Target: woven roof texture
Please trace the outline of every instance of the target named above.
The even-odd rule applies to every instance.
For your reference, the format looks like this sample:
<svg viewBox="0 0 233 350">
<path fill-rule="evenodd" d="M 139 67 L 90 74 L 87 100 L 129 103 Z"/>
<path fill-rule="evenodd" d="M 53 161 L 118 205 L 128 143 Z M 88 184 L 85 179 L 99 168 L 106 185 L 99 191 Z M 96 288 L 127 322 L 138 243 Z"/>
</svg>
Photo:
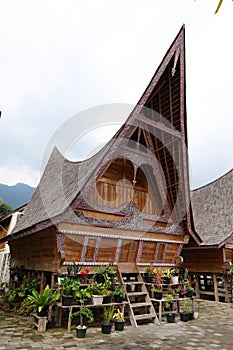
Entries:
<svg viewBox="0 0 233 350">
<path fill-rule="evenodd" d="M 202 245 L 218 245 L 230 237 L 233 232 L 233 169 L 218 179 L 212 182 L 207 185 L 193 191 L 191 200 L 192 204 L 193 213 L 195 229 L 203 241 Z"/>
<path fill-rule="evenodd" d="M 64 212 L 70 205 L 98 165 L 104 155 L 108 150 L 108 144 L 103 149 L 94 156 L 82 162 L 72 162 L 63 157 L 56 147 L 53 150 L 43 174 L 37 187 L 31 199 L 25 209 L 24 214 L 20 219 L 13 231 L 13 233 L 18 232 L 33 226 L 38 223 L 51 219 Z"/>
</svg>

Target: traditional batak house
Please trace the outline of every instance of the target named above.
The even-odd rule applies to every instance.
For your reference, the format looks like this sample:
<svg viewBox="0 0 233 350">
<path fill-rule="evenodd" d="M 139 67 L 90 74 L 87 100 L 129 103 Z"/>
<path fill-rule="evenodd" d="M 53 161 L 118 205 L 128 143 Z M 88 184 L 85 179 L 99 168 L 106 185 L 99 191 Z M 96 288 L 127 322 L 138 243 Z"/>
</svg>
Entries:
<svg viewBox="0 0 233 350">
<path fill-rule="evenodd" d="M 196 291 L 198 297 L 219 301 L 232 302 L 232 283 L 229 279 L 228 270 L 233 261 L 233 169 L 223 176 L 207 185 L 193 191 L 192 200 L 191 199 L 195 228 L 202 240 L 200 247 L 193 241 L 189 242 L 188 246 L 183 248 L 182 255 L 184 257 L 185 265 L 188 269 L 196 283 Z"/>
<path fill-rule="evenodd" d="M 117 264 L 121 273 L 142 272 L 150 265 L 159 266 L 165 268 L 175 266 L 176 259 L 190 239 L 198 245 L 201 241 L 192 229 L 191 222 L 189 176 L 188 172 L 185 80 L 185 31 L 182 27 L 138 103 L 124 124 L 108 144 L 99 152 L 89 159 L 79 162 L 73 162 L 65 159 L 58 149 L 54 148 L 37 188 L 15 228 L 7 238 L 11 249 L 12 263 L 22 266 L 27 270 L 41 271 L 47 279 L 66 270 L 67 265 L 75 263 L 91 266 L 105 264 L 110 260 Z"/>
</svg>

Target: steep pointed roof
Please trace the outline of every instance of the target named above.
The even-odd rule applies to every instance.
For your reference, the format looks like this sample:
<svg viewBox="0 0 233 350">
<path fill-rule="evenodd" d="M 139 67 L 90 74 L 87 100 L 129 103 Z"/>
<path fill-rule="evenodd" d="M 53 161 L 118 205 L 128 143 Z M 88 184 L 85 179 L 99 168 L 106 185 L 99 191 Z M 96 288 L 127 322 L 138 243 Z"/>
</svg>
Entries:
<svg viewBox="0 0 233 350">
<path fill-rule="evenodd" d="M 137 105 L 125 123 L 109 143 L 99 152 L 91 158 L 81 162 L 72 162 L 64 158 L 59 151 L 55 148 L 52 153 L 36 190 L 26 208 L 23 216 L 15 228 L 13 234 L 19 233 L 45 221 L 49 221 L 63 213 L 81 196 L 80 191 L 84 192 L 89 189 L 114 159 L 121 156 L 129 157 L 132 161 L 136 172 L 139 167 L 144 165 L 145 159 L 151 167 L 155 157 L 161 166 L 160 170 L 154 168 L 155 175 L 151 179 L 153 183 L 157 182 L 160 187 L 159 192 L 163 194 L 167 210 L 173 221 L 181 224 L 184 234 L 189 233 L 199 242 L 198 237 L 192 232 L 191 223 L 188 170 L 187 155 L 186 107 L 185 96 L 185 34 L 184 27 L 182 27 Z"/>
<path fill-rule="evenodd" d="M 202 187 L 197 189 L 192 192 L 192 204 L 195 228 L 203 241 L 202 245 L 222 245 L 227 239 L 232 239 L 233 231 L 233 169 L 227 173 L 214 181 Z"/>
</svg>

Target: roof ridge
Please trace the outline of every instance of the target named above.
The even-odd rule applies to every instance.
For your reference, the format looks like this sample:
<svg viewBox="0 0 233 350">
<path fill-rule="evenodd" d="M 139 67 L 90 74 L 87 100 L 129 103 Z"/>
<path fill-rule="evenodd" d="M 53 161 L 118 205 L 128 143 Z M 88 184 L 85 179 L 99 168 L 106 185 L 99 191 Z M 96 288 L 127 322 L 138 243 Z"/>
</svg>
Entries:
<svg viewBox="0 0 233 350">
<path fill-rule="evenodd" d="M 192 190 L 192 192 L 198 191 L 199 190 L 205 187 L 207 187 L 212 184 L 219 181 L 220 180 L 224 177 L 228 175 L 233 171 L 233 168 L 231 169 L 219 177 L 214 180 L 213 180 L 210 182 L 204 185 Z"/>
</svg>

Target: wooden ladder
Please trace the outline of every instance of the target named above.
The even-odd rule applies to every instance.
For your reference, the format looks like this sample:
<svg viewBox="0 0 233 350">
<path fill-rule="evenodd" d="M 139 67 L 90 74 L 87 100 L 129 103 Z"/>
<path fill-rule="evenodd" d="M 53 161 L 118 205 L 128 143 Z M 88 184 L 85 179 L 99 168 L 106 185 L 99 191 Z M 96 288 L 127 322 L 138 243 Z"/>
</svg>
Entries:
<svg viewBox="0 0 233 350">
<path fill-rule="evenodd" d="M 149 322 L 153 322 L 160 325 L 158 318 L 153 305 L 149 296 L 146 286 L 142 277 L 136 266 L 133 271 L 129 272 L 123 272 L 119 265 L 118 269 L 119 275 L 119 280 L 121 284 L 125 287 L 126 291 L 126 295 L 128 303 L 128 309 L 130 321 L 132 326 L 138 327 L 138 322 L 142 321 L 144 323 Z"/>
</svg>

